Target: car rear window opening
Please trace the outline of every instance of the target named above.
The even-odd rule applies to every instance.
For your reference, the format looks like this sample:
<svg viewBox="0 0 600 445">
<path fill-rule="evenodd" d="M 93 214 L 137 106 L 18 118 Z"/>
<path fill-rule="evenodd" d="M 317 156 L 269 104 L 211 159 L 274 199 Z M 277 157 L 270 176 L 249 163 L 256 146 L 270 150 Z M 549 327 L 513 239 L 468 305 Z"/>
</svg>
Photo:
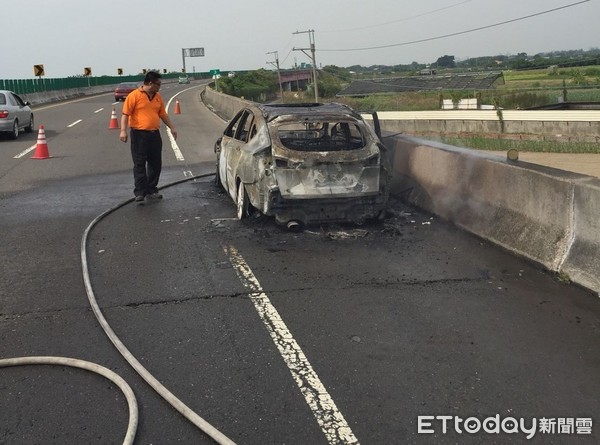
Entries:
<svg viewBox="0 0 600 445">
<path fill-rule="evenodd" d="M 361 131 L 360 127 L 353 123 L 343 122 L 329 121 L 327 122 L 310 122 L 288 123 L 283 124 L 278 127 L 278 136 L 283 146 L 288 149 L 300 151 L 342 151 L 362 149 L 365 145 L 365 138 Z"/>
</svg>

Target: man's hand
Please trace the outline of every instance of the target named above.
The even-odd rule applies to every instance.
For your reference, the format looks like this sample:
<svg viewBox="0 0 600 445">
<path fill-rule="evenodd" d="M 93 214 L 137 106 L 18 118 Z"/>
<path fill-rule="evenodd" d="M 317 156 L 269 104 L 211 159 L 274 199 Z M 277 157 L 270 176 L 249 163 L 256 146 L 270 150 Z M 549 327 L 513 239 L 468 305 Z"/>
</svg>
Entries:
<svg viewBox="0 0 600 445">
<path fill-rule="evenodd" d="M 174 140 L 178 139 L 177 138 L 177 130 L 174 128 L 170 128 L 170 131 L 172 135 Z"/>
<path fill-rule="evenodd" d="M 121 130 L 120 133 L 119 139 L 123 142 L 127 142 L 127 138 L 128 139 L 126 130 Z"/>
</svg>

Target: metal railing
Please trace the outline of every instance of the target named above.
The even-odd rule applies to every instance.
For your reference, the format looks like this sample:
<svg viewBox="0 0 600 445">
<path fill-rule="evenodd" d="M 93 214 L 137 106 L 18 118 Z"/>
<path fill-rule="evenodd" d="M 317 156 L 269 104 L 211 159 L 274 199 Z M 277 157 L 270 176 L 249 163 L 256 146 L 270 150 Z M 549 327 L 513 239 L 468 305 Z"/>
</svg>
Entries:
<svg viewBox="0 0 600 445">
<path fill-rule="evenodd" d="M 0 79 L 0 90 L 9 90 L 19 94 L 27 94 L 69 89 L 94 87 L 108 85 L 115 85 L 121 82 L 142 82 L 144 77 L 141 73 L 140 75 L 118 76 L 85 77 L 51 78 L 17 79 Z M 161 74 L 162 78 L 169 79 L 176 79 L 181 74 L 177 73 L 169 73 L 167 74 Z M 190 73 L 187 75 L 201 77 L 202 73 Z"/>
</svg>

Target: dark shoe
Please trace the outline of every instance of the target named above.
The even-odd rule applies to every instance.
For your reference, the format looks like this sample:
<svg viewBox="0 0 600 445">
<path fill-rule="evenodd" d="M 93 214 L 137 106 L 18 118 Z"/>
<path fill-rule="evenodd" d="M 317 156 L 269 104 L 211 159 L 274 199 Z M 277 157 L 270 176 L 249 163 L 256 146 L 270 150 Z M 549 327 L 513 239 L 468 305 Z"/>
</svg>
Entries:
<svg viewBox="0 0 600 445">
<path fill-rule="evenodd" d="M 143 204 L 145 199 L 144 195 L 137 195 L 134 200 L 136 203 Z"/>
<path fill-rule="evenodd" d="M 146 195 L 146 198 L 153 200 L 158 200 L 163 198 L 163 195 L 157 192 L 156 192 L 154 193 L 153 193 Z"/>
</svg>

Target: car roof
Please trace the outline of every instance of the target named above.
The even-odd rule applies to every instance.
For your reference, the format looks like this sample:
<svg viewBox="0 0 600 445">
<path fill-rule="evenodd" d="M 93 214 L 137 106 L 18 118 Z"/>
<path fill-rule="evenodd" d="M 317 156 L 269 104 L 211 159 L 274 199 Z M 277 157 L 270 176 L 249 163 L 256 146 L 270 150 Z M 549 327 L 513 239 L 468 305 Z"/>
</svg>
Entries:
<svg viewBox="0 0 600 445">
<path fill-rule="evenodd" d="M 360 115 L 346 105 L 337 103 L 299 103 L 295 104 L 254 104 L 263 114 L 266 120 L 270 121 L 280 116 L 304 116 L 313 115 L 316 113 L 322 114 L 343 115 L 351 116 L 358 119 L 361 119 Z"/>
</svg>

